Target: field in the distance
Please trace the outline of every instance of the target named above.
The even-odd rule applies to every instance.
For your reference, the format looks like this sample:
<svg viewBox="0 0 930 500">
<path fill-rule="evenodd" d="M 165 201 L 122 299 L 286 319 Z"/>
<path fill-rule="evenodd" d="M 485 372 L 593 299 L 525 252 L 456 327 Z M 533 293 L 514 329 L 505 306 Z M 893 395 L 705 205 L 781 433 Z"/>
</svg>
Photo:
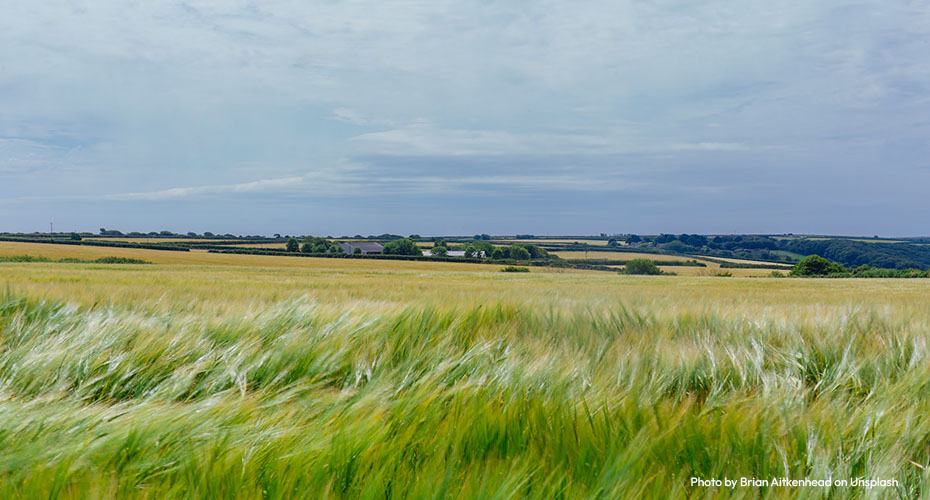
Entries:
<svg viewBox="0 0 930 500">
<path fill-rule="evenodd" d="M 642 252 L 610 252 L 554 251 L 553 254 L 566 259 L 584 259 L 591 260 L 606 259 L 617 260 L 646 259 L 655 261 L 660 269 L 666 272 L 673 273 L 684 276 L 713 276 L 719 273 L 727 272 L 735 276 L 750 277 L 756 277 L 769 276 L 773 270 L 766 268 L 721 268 L 720 263 L 713 260 L 722 260 L 742 264 L 757 265 L 761 262 L 738 259 L 719 259 L 709 260 L 704 258 L 685 255 L 662 254 Z M 694 266 L 673 266 L 669 265 L 663 266 L 661 262 L 682 261 L 693 260 L 704 264 L 704 267 Z M 790 271 L 791 265 L 785 264 L 781 265 L 777 264 L 785 272 Z M 619 270 L 624 266 L 612 266 Z"/>
<path fill-rule="evenodd" d="M 607 240 L 595 239 L 553 239 L 542 238 L 538 239 L 500 239 L 494 240 L 495 243 L 508 244 L 534 244 L 538 245 L 551 244 L 586 244 L 592 246 L 601 246 L 606 247 L 608 242 Z M 617 244 L 622 246 L 627 245 L 625 241 L 618 240 Z"/>
<path fill-rule="evenodd" d="M 390 260 L 348 259 L 209 253 L 201 250 L 193 250 L 188 252 L 82 245 L 62 245 L 0 241 L 0 257 L 22 255 L 26 255 L 56 259 L 70 258 L 93 259 L 109 256 L 114 256 L 134 258 L 158 264 L 219 266 L 273 267 L 290 268 L 394 270 L 455 271 L 485 272 L 498 270 L 505 266 L 468 263 Z M 553 269 L 541 267 L 533 270 L 537 272 L 551 272 L 555 273 L 584 272 L 571 269 Z"/>
<path fill-rule="evenodd" d="M 620 276 L 612 273 L 499 273 L 494 266 L 359 260 L 359 267 L 342 267 L 348 260 L 266 257 L 295 263 L 294 267 L 246 265 L 237 260 L 136 265 L 0 263 L 5 294 L 0 301 L 0 498 L 806 498 L 922 498 L 930 492 L 930 412 L 928 348 L 930 340 L 929 280 L 830 280 Z M 726 490 L 690 486 L 690 477 L 896 478 L 900 488 L 757 488 Z M 248 258 L 199 252 L 172 258 Z M 34 253 L 3 244 L 1 252 Z M 122 249 L 71 248 L 109 253 Z"/>
<path fill-rule="evenodd" d="M 759 277 L 770 276 L 773 263 L 731 258 L 703 258 L 699 256 L 643 252 L 563 250 L 550 250 L 550 253 L 565 259 L 580 260 L 629 260 L 635 258 L 644 258 L 658 262 L 671 261 L 696 260 L 705 265 L 701 267 L 675 266 L 659 266 L 664 272 L 687 276 L 715 276 L 721 274 L 745 277 Z M 213 245 L 224 242 L 232 243 L 224 247 L 231 249 L 260 249 L 285 250 L 285 242 L 266 243 L 268 242 L 255 243 L 248 240 L 225 240 L 186 238 L 134 238 L 94 237 L 87 240 L 118 241 L 133 243 L 189 243 L 193 242 Z M 593 247 L 603 247 L 608 243 L 604 240 L 578 239 L 550 239 L 514 240 L 498 239 L 490 243 L 499 246 L 517 243 L 552 244 L 584 243 Z M 163 263 L 210 263 L 219 260 L 213 255 L 206 260 L 201 256 L 195 258 L 158 256 L 155 261 Z M 726 261 L 747 265 L 741 268 L 721 269 L 719 261 Z M 418 241 L 417 246 L 424 250 L 434 247 L 434 241 Z M 53 253 L 68 253 L 68 246 L 61 246 Z M 0 256 L 2 256 L 7 242 L 0 242 Z M 239 257 L 237 262 L 249 262 L 249 257 Z M 271 256 L 263 256 L 269 265 L 279 265 L 272 261 L 266 260 Z M 774 264 L 789 269 L 790 264 Z M 108 256 L 115 252 L 111 250 L 102 252 Z M 610 266 L 619 271 L 623 266 Z M 747 267 L 754 265 L 765 264 L 759 267 Z M 288 266 L 292 264 L 279 264 Z M 349 239 L 345 241 L 356 241 Z"/>
</svg>

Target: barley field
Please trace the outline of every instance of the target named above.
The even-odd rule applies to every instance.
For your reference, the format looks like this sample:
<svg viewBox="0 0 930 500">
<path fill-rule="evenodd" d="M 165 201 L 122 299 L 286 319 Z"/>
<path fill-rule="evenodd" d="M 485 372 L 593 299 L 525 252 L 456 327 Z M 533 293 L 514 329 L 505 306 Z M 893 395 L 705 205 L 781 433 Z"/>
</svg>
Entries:
<svg viewBox="0 0 930 500">
<path fill-rule="evenodd" d="M 135 265 L 0 262 L 0 498 L 229 498 L 439 499 L 788 498 L 924 498 L 930 495 L 930 390 L 928 280 L 823 280 L 665 276 L 640 277 L 601 273 L 499 273 L 495 267 L 412 262 L 212 255 L 219 260 Z M 694 486 L 692 478 L 894 479 L 892 487 Z"/>
<path fill-rule="evenodd" d="M 603 259 L 624 260 L 628 260 L 636 258 L 643 258 L 655 261 L 679 261 L 696 259 L 703 262 L 704 261 L 687 255 L 666 254 L 643 252 L 627 252 L 595 251 L 590 252 L 578 251 L 552 251 L 551 253 L 565 259 L 580 259 L 599 260 Z"/>
<path fill-rule="evenodd" d="M 47 258 L 56 260 L 66 258 L 94 259 L 109 256 L 114 256 L 141 259 L 158 264 L 164 264 L 194 266 L 226 266 L 333 269 L 402 270 L 462 271 L 485 272 L 489 270 L 495 271 L 505 266 L 467 263 L 445 262 L 418 262 L 354 259 L 340 259 L 280 256 L 210 253 L 204 250 L 192 250 L 188 252 L 112 247 L 64 245 L 0 241 L 0 257 L 27 255 Z M 541 269 L 540 272 L 578 272 L 573 270 L 558 269 Z M 334 260 L 344 260 L 337 264 Z"/>
<path fill-rule="evenodd" d="M 494 241 L 506 244 L 522 243 L 525 244 L 570 244 L 579 243 L 594 246 L 607 246 L 607 240 L 595 239 L 549 239 L 542 238 L 538 239 L 498 239 Z M 627 242 L 623 241 L 617 241 L 618 245 L 625 246 Z"/>
<path fill-rule="evenodd" d="M 686 255 L 663 254 L 643 252 L 588 252 L 587 254 L 583 251 L 554 251 L 553 254 L 566 259 L 583 259 L 596 260 L 600 259 L 629 260 L 636 258 L 643 258 L 657 262 L 658 267 L 665 272 L 685 276 L 714 276 L 722 272 L 726 272 L 734 276 L 749 277 L 761 277 L 768 276 L 772 273 L 772 269 L 764 268 L 721 268 L 721 263 L 699 257 L 694 257 Z M 704 267 L 694 266 L 681 266 L 661 265 L 662 262 L 684 261 L 693 260 L 704 264 Z M 736 263 L 751 264 L 770 264 L 761 262 L 739 259 L 713 259 L 718 260 L 723 260 Z M 785 264 L 779 266 L 784 267 L 783 272 L 791 271 L 791 265 Z M 623 269 L 623 266 L 609 266 L 619 270 Z"/>
<path fill-rule="evenodd" d="M 727 276 L 748 277 L 766 277 L 771 275 L 773 269 L 757 268 L 721 268 L 719 264 L 715 263 L 707 263 L 707 267 L 677 266 L 658 266 L 662 271 L 682 276 L 714 277 L 722 274 Z M 781 271 L 784 273 L 790 271 L 790 267 Z"/>
</svg>

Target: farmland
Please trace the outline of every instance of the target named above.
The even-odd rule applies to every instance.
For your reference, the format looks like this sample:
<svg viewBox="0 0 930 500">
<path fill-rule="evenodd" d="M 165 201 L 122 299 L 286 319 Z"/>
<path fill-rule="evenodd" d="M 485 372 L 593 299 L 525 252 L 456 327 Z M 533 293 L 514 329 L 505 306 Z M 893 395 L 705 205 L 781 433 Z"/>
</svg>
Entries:
<svg viewBox="0 0 930 500">
<path fill-rule="evenodd" d="M 602 259 L 606 259 L 627 260 L 637 258 L 644 258 L 656 261 L 680 261 L 688 258 L 679 255 L 639 252 L 613 252 L 603 251 L 599 252 L 569 251 L 554 251 L 553 254 L 566 259 L 589 259 L 593 260 Z"/>
<path fill-rule="evenodd" d="M 659 264 L 659 269 L 667 273 L 672 273 L 682 276 L 695 276 L 702 277 L 722 275 L 729 275 L 743 277 L 763 277 L 770 276 L 773 270 L 761 268 L 721 268 L 720 264 L 712 263 L 708 263 L 707 267 L 677 266 L 666 266 Z M 618 270 L 622 269 L 621 265 L 616 267 Z"/>
<path fill-rule="evenodd" d="M 116 256 L 140 259 L 159 264 L 220 265 L 322 268 L 417 269 L 486 271 L 472 263 L 458 262 L 426 262 L 419 265 L 397 261 L 389 264 L 363 260 L 335 263 L 332 259 L 263 255 L 218 254 L 195 249 L 188 252 L 172 252 L 142 248 L 104 247 L 89 245 L 73 245 L 8 241 L 0 241 L 0 256 L 29 255 L 53 259 L 70 258 L 93 259 L 108 256 Z M 588 253 L 588 258 L 593 262 L 599 259 L 625 261 L 636 258 L 644 258 L 656 261 L 664 271 L 687 276 L 713 276 L 721 271 L 720 260 L 752 265 L 759 262 L 736 259 L 718 259 L 688 258 L 678 255 L 641 252 L 601 252 Z M 730 269 L 726 271 L 737 276 L 768 276 L 772 269 L 747 267 L 740 269 Z M 227 248 L 284 250 L 283 244 L 271 243 L 237 243 Z M 587 254 L 582 251 L 553 251 L 553 255 L 583 263 Z M 536 272 L 578 272 L 573 269 L 549 269 L 539 266 Z M 674 265 L 687 260 L 695 260 L 705 266 L 701 267 Z M 622 265 L 611 265 L 613 269 L 622 270 Z M 163 243 L 175 240 L 165 238 Z M 493 266 L 497 269 L 503 266 Z"/>
<path fill-rule="evenodd" d="M 928 437 L 930 313 L 926 307 L 927 280 L 831 280 L 625 276 L 592 272 L 499 273 L 496 266 L 445 263 L 302 258 L 2 243 L 0 255 L 49 252 L 87 258 L 113 253 L 150 260 L 152 265 L 1 263 L 0 274 L 7 292 L 0 302 L 0 412 L 0 498 L 717 498 L 723 496 L 782 498 L 918 498 L 930 492 Z M 690 477 L 896 478 L 899 489 L 750 488 L 728 492 L 688 485 Z"/>
<path fill-rule="evenodd" d="M 174 252 L 146 249 L 62 245 L 0 241 L 0 256 L 27 255 L 46 257 L 52 259 L 73 258 L 92 259 L 107 256 L 118 256 L 141 259 L 158 264 L 263 267 L 343 269 L 396 270 L 411 269 L 415 270 L 476 271 L 488 271 L 489 268 L 466 263 L 446 262 L 431 262 L 379 261 L 359 259 L 333 259 L 281 256 L 222 254 L 194 250 L 189 252 Z M 504 266 L 492 266 L 489 270 L 496 270 Z M 573 270 L 551 270 L 555 272 L 570 272 Z"/>
<path fill-rule="evenodd" d="M 587 254 L 582 251 L 557 251 L 552 254 L 567 259 L 587 259 L 592 260 L 603 259 L 628 260 L 638 258 L 653 260 L 665 272 L 673 273 L 686 276 L 713 276 L 722 272 L 728 272 L 733 275 L 747 277 L 755 276 L 759 277 L 771 275 L 772 269 L 751 267 L 722 269 L 720 261 L 732 262 L 737 264 L 756 265 L 760 262 L 738 259 L 729 259 L 719 258 L 709 259 L 697 257 L 688 259 L 704 264 L 704 267 L 692 266 L 684 266 L 662 265 L 662 262 L 681 262 L 687 258 L 679 255 L 638 252 L 592 252 Z M 785 264 L 779 266 L 789 271 L 790 266 Z M 624 266 L 612 266 L 618 270 Z"/>
<path fill-rule="evenodd" d="M 719 268 L 741 268 L 737 276 L 765 276 L 778 267 L 787 268 L 812 252 L 801 253 L 773 248 L 787 241 L 796 246 L 824 243 L 830 244 L 830 252 L 848 250 L 847 245 L 856 243 L 859 239 L 843 237 L 828 239 L 819 238 L 771 237 L 754 235 L 716 236 L 710 239 L 704 236 L 683 234 L 678 236 L 664 234 L 657 236 L 643 236 L 633 249 L 625 241 L 604 237 L 560 237 L 516 239 L 486 235 L 417 238 L 411 242 L 424 251 L 442 241 L 451 251 L 485 248 L 487 258 L 491 256 L 490 248 L 497 247 L 503 249 L 503 254 L 495 258 L 497 264 L 508 264 L 510 246 L 529 246 L 535 265 L 588 269 L 610 270 L 633 258 L 645 258 L 658 262 L 668 262 L 665 267 L 680 266 L 687 261 L 698 262 L 702 270 L 682 270 L 681 274 L 704 276 L 719 274 Z M 183 235 L 166 231 L 159 233 L 121 235 L 118 231 L 108 230 L 108 235 L 55 233 L 0 234 L 0 243 L 36 243 L 60 245 L 181 251 L 203 251 L 220 253 L 288 256 L 287 246 L 290 236 L 212 236 Z M 321 257 L 329 256 L 326 250 L 333 242 L 376 241 L 382 244 L 403 238 L 399 235 L 383 234 L 379 236 L 362 237 L 318 238 L 299 236 L 293 238 L 298 244 L 298 253 Z M 893 251 L 884 247 L 878 252 L 867 252 L 868 259 L 897 268 L 910 263 L 902 258 L 922 258 L 913 249 L 921 247 L 915 240 L 907 245 L 911 250 Z M 852 254 L 842 253 L 838 258 L 848 260 Z M 548 259 L 545 252 L 565 260 Z"/>
<path fill-rule="evenodd" d="M 594 246 L 607 247 L 607 239 L 585 239 L 581 238 L 569 239 L 557 239 L 535 238 L 530 240 L 512 239 L 505 239 L 497 240 L 502 243 L 509 244 L 519 243 L 530 244 L 584 244 Z M 621 245 L 625 245 L 625 242 L 617 242 Z"/>
</svg>

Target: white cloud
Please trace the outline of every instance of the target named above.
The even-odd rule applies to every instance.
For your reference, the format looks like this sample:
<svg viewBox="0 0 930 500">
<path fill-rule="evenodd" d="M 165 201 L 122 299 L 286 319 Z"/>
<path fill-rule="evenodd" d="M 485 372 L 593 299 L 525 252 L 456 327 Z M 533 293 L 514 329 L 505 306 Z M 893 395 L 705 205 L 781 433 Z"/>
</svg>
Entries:
<svg viewBox="0 0 930 500">
<path fill-rule="evenodd" d="M 750 148 L 746 144 L 735 142 L 699 142 L 695 143 L 688 143 L 674 144 L 670 146 L 670 150 L 687 151 L 744 151 Z"/>
<path fill-rule="evenodd" d="M 635 127 L 609 128 L 594 131 L 588 130 L 519 133 L 502 130 L 478 130 L 444 129 L 429 123 L 422 122 L 411 125 L 377 132 L 361 134 L 352 138 L 367 153 L 393 155 L 449 155 L 453 156 L 472 155 L 511 155 L 554 154 L 611 155 L 641 153 L 665 153 L 695 151 L 745 151 L 751 149 L 749 145 L 739 142 L 667 142 L 651 138 Z"/>
<path fill-rule="evenodd" d="M 57 197 L 40 197 L 45 200 L 62 199 L 77 201 L 101 200 L 110 201 L 157 201 L 200 198 L 219 195 L 254 195 L 271 199 L 283 196 L 317 199 L 337 197 L 364 197 L 368 196 L 481 193 L 494 194 L 503 191 L 592 192 L 622 192 L 656 186 L 654 182 L 640 178 L 634 178 L 624 171 L 616 171 L 601 175 L 597 182 L 590 182 L 590 169 L 527 169 L 514 174 L 460 171 L 435 174 L 427 173 L 394 174 L 377 165 L 344 163 L 298 176 L 259 180 L 240 183 L 177 187 L 150 191 L 109 194 L 101 196 Z"/>
<path fill-rule="evenodd" d="M 896 168 L 915 170 L 928 155 L 930 72 L 930 10 L 921 2 L 760 1 L 650 2 L 623 0 L 497 2 L 404 0 L 319 2 L 224 0 L 127 3 L 110 0 L 4 2 L 0 25 L 0 132 L 0 198 L 159 200 L 260 195 L 352 196 L 357 194 L 506 193 L 510 186 L 528 190 L 621 192 L 671 163 L 683 166 L 727 164 L 701 178 L 708 186 L 736 186 L 732 171 L 762 165 L 774 175 L 804 166 L 826 177 L 857 164 L 857 173 L 893 176 Z M 420 170 L 338 166 L 338 160 L 380 156 L 411 157 Z M 446 168 L 448 163 L 483 156 L 506 158 L 490 176 Z M 619 176 L 610 162 L 575 171 L 570 167 L 610 155 L 636 155 Z M 520 158 L 535 155 L 564 159 L 564 170 L 531 171 Z M 24 179 L 41 168 L 55 176 Z M 326 169 L 308 169 L 305 165 L 337 165 Z M 435 156 L 435 165 L 415 160 Z M 918 209 L 923 199 L 909 200 Z"/>
<path fill-rule="evenodd" d="M 343 122 L 361 126 L 396 126 L 397 122 L 386 119 L 379 119 L 367 116 L 364 114 L 356 110 L 348 108 L 338 108 L 333 110 L 332 114 L 334 119 Z"/>
<path fill-rule="evenodd" d="M 5 173 L 31 172 L 56 166 L 63 163 L 68 152 L 67 148 L 25 139 L 0 137 L 0 174 Z"/>
<path fill-rule="evenodd" d="M 290 177 L 277 179 L 265 179 L 246 183 L 232 184 L 211 185 L 192 187 L 180 187 L 147 192 L 139 192 L 104 195 L 100 199 L 119 201 L 133 201 L 137 200 L 148 201 L 177 199 L 203 195 L 228 193 L 233 194 L 280 190 L 281 189 L 301 184 L 306 180 L 302 177 Z"/>
</svg>

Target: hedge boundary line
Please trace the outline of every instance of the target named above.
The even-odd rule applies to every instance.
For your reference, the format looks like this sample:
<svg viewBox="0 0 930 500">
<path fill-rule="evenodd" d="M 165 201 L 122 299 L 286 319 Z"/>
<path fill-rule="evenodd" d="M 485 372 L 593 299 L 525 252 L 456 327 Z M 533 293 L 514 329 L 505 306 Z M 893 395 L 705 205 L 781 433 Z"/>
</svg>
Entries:
<svg viewBox="0 0 930 500">
<path fill-rule="evenodd" d="M 189 248 L 176 245 L 164 244 L 154 244 L 123 242 L 103 241 L 74 240 L 66 239 L 41 239 L 9 237 L 0 237 L 0 241 L 31 243 L 82 246 L 90 246 L 120 248 L 130 248 L 156 250 L 189 252 Z"/>
</svg>

